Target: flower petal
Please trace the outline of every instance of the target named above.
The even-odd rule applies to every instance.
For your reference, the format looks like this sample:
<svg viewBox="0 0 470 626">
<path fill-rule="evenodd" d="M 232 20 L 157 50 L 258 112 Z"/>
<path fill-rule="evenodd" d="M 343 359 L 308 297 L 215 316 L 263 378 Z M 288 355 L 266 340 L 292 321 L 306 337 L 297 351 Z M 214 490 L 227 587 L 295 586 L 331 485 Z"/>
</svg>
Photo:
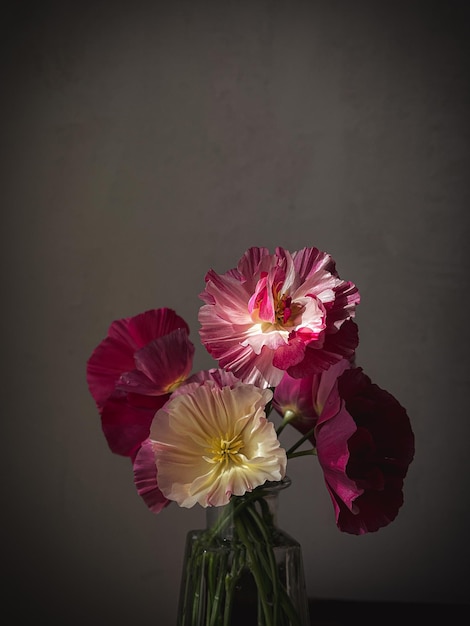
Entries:
<svg viewBox="0 0 470 626">
<path fill-rule="evenodd" d="M 341 326 L 338 331 L 325 335 L 323 344 L 321 348 L 317 349 L 314 343 L 310 344 L 306 346 L 303 360 L 299 363 L 288 368 L 288 373 L 295 378 L 307 376 L 313 373 L 320 373 L 326 370 L 332 365 L 339 362 L 343 359 L 352 359 L 359 342 L 358 329 L 357 324 L 351 320 L 346 320 Z"/>
<path fill-rule="evenodd" d="M 117 390 L 107 401 L 104 406 L 101 415 L 102 429 L 109 447 L 113 453 L 129 457 L 133 457 L 142 443 L 149 435 L 151 423 L 156 411 L 167 401 L 168 395 L 155 398 L 151 406 L 138 406 L 131 404 L 128 395 Z"/>
<path fill-rule="evenodd" d="M 135 353 L 135 361 L 138 369 L 122 374 L 117 384 L 117 388 L 122 390 L 145 395 L 159 395 L 166 394 L 188 377 L 191 371 L 195 348 L 188 337 L 186 329 L 180 328 L 154 340 Z"/>
<path fill-rule="evenodd" d="M 318 424 L 316 435 L 316 440 L 318 459 L 322 468 L 329 492 L 335 494 L 351 511 L 353 501 L 364 492 L 346 473 L 346 468 L 349 458 L 348 440 L 355 433 L 357 428 L 353 419 L 343 406 L 333 417 Z M 336 397 L 340 398 L 336 390 Z"/>
<path fill-rule="evenodd" d="M 133 464 L 134 480 L 137 491 L 151 511 L 157 514 L 167 506 L 172 502 L 164 497 L 158 486 L 157 471 L 155 460 L 155 455 L 152 448 L 151 442 L 147 439 L 142 445 L 137 454 Z"/>
<path fill-rule="evenodd" d="M 117 382 L 122 373 L 133 370 L 135 366 L 134 357 L 135 352 L 157 338 L 169 333 L 177 328 L 184 328 L 189 334 L 189 328 L 186 322 L 171 309 L 161 308 L 146 311 L 138 315 L 117 320 L 111 323 L 107 335 L 93 351 L 87 362 L 87 381 L 90 392 L 94 399 L 100 411 L 108 397 L 113 393 Z"/>
</svg>

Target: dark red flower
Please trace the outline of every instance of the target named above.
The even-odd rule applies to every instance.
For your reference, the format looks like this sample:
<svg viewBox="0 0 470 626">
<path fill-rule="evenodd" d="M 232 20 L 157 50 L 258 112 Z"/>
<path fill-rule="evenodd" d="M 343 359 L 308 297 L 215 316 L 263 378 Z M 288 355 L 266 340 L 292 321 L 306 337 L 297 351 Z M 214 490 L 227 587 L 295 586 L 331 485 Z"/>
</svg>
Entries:
<svg viewBox="0 0 470 626">
<path fill-rule="evenodd" d="M 414 438 L 407 412 L 392 395 L 371 382 L 360 368 L 352 368 L 347 359 L 333 365 L 325 372 L 296 379 L 286 373 L 274 392 L 273 407 L 284 419 L 283 424 L 288 423 L 305 435 L 316 450 L 324 475 L 326 485 L 333 502 L 337 526 L 342 531 L 354 534 L 362 534 L 375 531 L 391 522 L 396 517 L 403 502 L 403 482 L 414 455 Z"/>
<path fill-rule="evenodd" d="M 331 494 L 335 502 L 337 524 L 342 531 L 354 534 L 362 534 L 375 531 L 387 525 L 395 519 L 403 502 L 403 485 L 409 466 L 413 459 L 415 450 L 414 436 L 407 412 L 394 396 L 371 381 L 360 367 L 344 371 L 338 380 L 338 390 L 345 403 L 346 410 L 355 421 L 357 429 L 347 442 L 350 454 L 346 469 L 347 476 L 363 491 L 354 501 L 352 508 L 348 508 L 342 501 Z"/>
</svg>

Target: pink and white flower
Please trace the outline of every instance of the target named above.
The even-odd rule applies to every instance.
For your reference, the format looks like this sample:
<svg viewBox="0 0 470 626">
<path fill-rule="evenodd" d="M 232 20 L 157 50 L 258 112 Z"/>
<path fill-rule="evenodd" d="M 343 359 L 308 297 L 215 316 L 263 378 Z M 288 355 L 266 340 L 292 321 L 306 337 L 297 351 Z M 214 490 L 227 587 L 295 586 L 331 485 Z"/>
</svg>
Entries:
<svg viewBox="0 0 470 626">
<path fill-rule="evenodd" d="M 205 303 L 200 309 L 199 316 L 201 341 L 208 351 L 218 362 L 220 367 L 231 370 L 240 380 L 263 387 L 275 387 L 280 381 L 285 370 L 294 378 L 324 371 L 344 357 L 351 358 L 358 343 L 357 327 L 353 320 L 356 306 L 360 300 L 359 292 L 353 283 L 340 279 L 331 256 L 314 248 L 307 248 L 291 253 L 280 246 L 272 256 L 267 248 L 251 247 L 243 256 L 236 267 L 221 276 L 211 269 L 205 276 L 206 285 L 200 296 Z"/>
</svg>

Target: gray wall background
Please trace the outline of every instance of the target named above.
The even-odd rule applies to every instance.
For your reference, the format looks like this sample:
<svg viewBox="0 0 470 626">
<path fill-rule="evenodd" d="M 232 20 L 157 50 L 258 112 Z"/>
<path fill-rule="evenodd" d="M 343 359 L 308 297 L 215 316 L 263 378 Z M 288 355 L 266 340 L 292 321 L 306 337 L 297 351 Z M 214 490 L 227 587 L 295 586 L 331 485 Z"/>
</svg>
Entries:
<svg viewBox="0 0 470 626">
<path fill-rule="evenodd" d="M 341 276 L 357 283 L 363 298 L 357 314 L 361 339 L 357 361 L 375 382 L 395 395 L 409 412 L 416 438 L 416 456 L 405 483 L 405 503 L 395 523 L 377 533 L 358 538 L 339 533 L 319 467 L 313 458 L 297 459 L 288 466 L 293 486 L 281 496 L 280 524 L 302 543 L 309 594 L 313 597 L 365 600 L 468 603 L 469 558 L 468 451 L 469 427 L 468 308 L 469 104 L 469 14 L 467 2 L 263 1 L 246 2 L 12 3 L 2 44 L 2 297 L 4 340 L 2 493 L 3 589 L 21 592 L 14 610 L 58 624 L 173 624 L 185 533 L 204 525 L 204 510 L 172 507 L 154 517 L 135 493 L 129 460 L 109 453 L 85 379 L 86 360 L 113 320 L 159 306 L 173 307 L 189 322 L 196 347 L 195 369 L 214 365 L 198 341 L 198 297 L 207 270 L 228 271 L 250 245 L 321 248 L 334 255 Z"/>
</svg>

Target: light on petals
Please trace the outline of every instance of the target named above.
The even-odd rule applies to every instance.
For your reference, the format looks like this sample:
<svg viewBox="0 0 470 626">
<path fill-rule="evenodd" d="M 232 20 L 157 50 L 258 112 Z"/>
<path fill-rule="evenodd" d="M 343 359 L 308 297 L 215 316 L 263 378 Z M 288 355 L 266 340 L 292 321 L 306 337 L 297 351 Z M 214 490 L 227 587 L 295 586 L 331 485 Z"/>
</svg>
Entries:
<svg viewBox="0 0 470 626">
<path fill-rule="evenodd" d="M 155 455 L 158 474 L 158 486 L 165 498 L 175 501 L 181 506 L 189 508 L 198 503 L 203 507 L 226 505 L 232 495 L 241 496 L 268 481 L 278 481 L 284 477 L 287 463 L 285 450 L 281 448 L 272 422 L 265 417 L 265 406 L 272 398 L 271 390 L 258 388 L 252 385 L 238 382 L 232 387 L 228 386 L 221 387 L 213 381 L 208 380 L 201 384 L 187 384 L 187 392 L 182 388 L 156 414 L 151 427 L 150 437 Z"/>
</svg>

